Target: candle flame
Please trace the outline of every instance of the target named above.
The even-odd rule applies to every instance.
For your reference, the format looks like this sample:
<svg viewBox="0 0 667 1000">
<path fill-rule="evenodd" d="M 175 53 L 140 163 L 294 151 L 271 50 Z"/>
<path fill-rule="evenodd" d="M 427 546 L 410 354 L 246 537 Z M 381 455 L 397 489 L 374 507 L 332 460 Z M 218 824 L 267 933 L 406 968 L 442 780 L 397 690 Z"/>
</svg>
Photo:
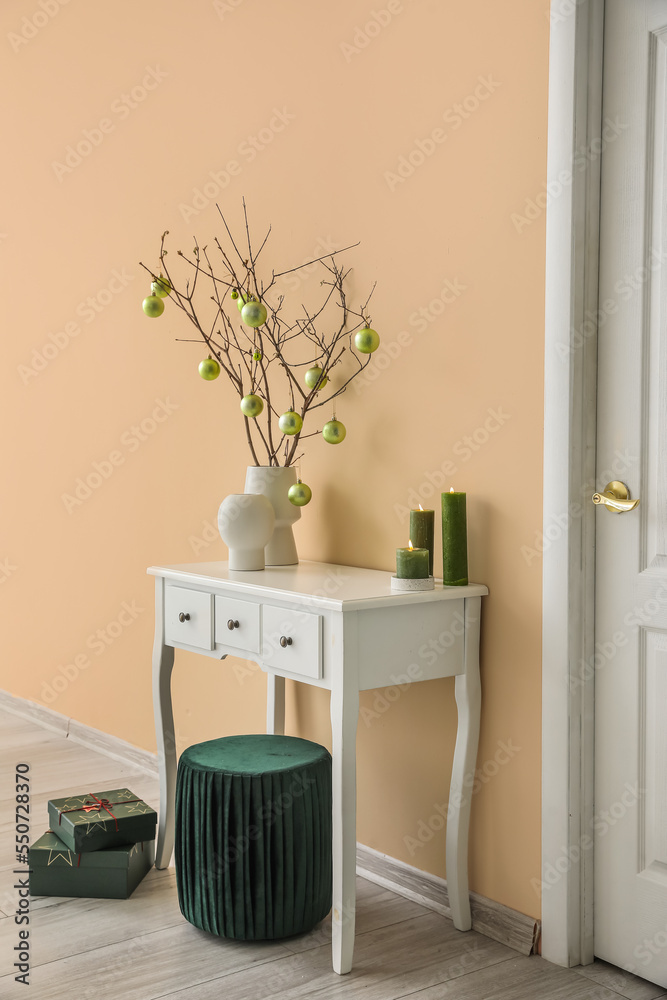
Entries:
<svg viewBox="0 0 667 1000">
<path fill-rule="evenodd" d="M 453 487 L 450 488 L 450 493 L 453 493 L 454 491 Z"/>
<path fill-rule="evenodd" d="M 409 549 L 411 550 L 413 549 L 413 545 L 411 539 L 409 541 Z"/>
<path fill-rule="evenodd" d="M 419 505 L 419 510 L 421 511 L 425 510 L 424 509 L 420 503 Z"/>
</svg>

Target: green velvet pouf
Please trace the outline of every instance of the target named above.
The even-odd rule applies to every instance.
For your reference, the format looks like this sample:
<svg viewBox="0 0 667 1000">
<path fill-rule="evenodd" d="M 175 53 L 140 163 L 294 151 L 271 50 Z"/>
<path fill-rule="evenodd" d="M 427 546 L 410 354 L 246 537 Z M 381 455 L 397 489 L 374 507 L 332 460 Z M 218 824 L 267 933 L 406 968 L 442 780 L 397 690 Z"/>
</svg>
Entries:
<svg viewBox="0 0 667 1000">
<path fill-rule="evenodd" d="M 221 738 L 191 746 L 180 757 L 177 776 L 175 857 L 179 903 L 184 917 L 195 926 L 220 936 L 243 940 L 276 939 L 310 931 L 331 909 L 332 887 L 331 756 L 324 747 L 301 738 L 269 735 L 247 735 Z"/>
</svg>

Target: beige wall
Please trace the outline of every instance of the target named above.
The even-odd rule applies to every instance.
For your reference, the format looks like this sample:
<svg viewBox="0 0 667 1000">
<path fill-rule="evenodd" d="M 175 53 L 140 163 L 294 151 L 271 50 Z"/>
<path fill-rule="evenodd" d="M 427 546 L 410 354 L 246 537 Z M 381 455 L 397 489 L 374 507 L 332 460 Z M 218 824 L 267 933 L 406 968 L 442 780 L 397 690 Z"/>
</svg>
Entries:
<svg viewBox="0 0 667 1000">
<path fill-rule="evenodd" d="M 194 192 L 235 159 L 240 169 L 218 197 L 236 226 L 244 194 L 258 229 L 271 222 L 275 233 L 267 256 L 277 269 L 310 257 L 320 241 L 363 242 L 350 258 L 358 291 L 377 279 L 373 320 L 385 343 L 410 335 L 397 360 L 378 361 L 378 377 L 339 405 L 349 436 L 339 451 L 313 440 L 303 469 L 315 495 L 296 531 L 302 557 L 389 569 L 407 530 L 394 505 L 409 505 L 410 490 L 428 492 L 428 474 L 453 461 L 458 471 L 445 482 L 469 493 L 471 578 L 489 584 L 483 622 L 483 716 L 479 765 L 487 767 L 474 800 L 471 840 L 472 888 L 533 916 L 540 911 L 530 880 L 540 872 L 540 564 L 531 553 L 541 520 L 544 218 L 517 229 L 511 217 L 544 187 L 548 24 L 546 0 L 298 3 L 294 0 L 173 3 L 68 4 L 6 1 L 0 14 L 6 52 L 0 70 L 5 96 L 3 213 L 0 219 L 4 314 L 2 469 L 5 483 L 0 547 L 3 632 L 2 687 L 145 747 L 154 748 L 150 692 L 152 585 L 146 565 L 226 558 L 220 539 L 198 543 L 224 495 L 241 490 L 247 459 L 237 401 L 222 380 L 212 386 L 196 376 L 199 348 L 173 341 L 188 334 L 173 308 L 158 322 L 140 312 L 146 284 L 137 261 L 155 266 L 161 232 L 170 229 L 174 247 L 211 238 L 219 227 L 212 201 L 188 214 Z M 452 682 L 416 684 L 390 704 L 367 692 L 359 732 L 359 840 L 443 876 L 444 830 L 418 840 L 446 799 L 456 717 Z M 265 682 L 260 670 L 179 654 L 173 687 L 180 746 L 227 732 L 262 729 Z M 289 687 L 289 731 L 329 742 L 328 703 L 324 693 Z M 68 511 L 63 498 L 115 450 L 123 460 L 87 499 Z M 388 176 L 437 127 L 447 138 L 401 183 Z M 291 116 L 251 162 L 245 140 L 270 124 L 276 108 Z M 80 162 L 58 167 L 86 129 L 97 143 Z M 490 410 L 502 411 L 502 425 L 489 435 L 483 429 Z M 150 417 L 160 399 L 170 406 L 144 425 L 141 440 L 132 429 Z M 515 748 L 500 768 L 493 758 L 503 741 Z M 448 281 L 460 291 L 444 306 L 440 297 Z M 387 25 L 364 30 L 375 10 Z M 135 609 L 115 626 L 125 602 Z"/>
</svg>

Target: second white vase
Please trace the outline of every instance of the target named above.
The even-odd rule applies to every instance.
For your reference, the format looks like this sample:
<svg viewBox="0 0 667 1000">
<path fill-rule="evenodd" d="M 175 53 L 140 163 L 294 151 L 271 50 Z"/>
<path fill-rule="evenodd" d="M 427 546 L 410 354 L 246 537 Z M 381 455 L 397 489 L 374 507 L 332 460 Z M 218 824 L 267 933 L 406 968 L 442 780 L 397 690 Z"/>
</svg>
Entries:
<svg viewBox="0 0 667 1000">
<path fill-rule="evenodd" d="M 288 489 L 296 483 L 296 469 L 292 467 L 282 467 L 248 466 L 245 484 L 245 494 L 261 494 L 269 500 L 275 512 L 275 524 L 273 534 L 265 549 L 265 566 L 295 565 L 299 562 L 292 526 L 301 516 L 300 509 L 291 504 L 288 497 Z"/>
<path fill-rule="evenodd" d="M 233 571 L 250 571 L 263 570 L 265 566 L 265 545 L 272 535 L 275 519 L 272 505 L 264 495 L 232 494 L 224 499 L 220 506 L 218 514 L 218 525 L 221 537 L 229 549 L 229 569 Z"/>
</svg>

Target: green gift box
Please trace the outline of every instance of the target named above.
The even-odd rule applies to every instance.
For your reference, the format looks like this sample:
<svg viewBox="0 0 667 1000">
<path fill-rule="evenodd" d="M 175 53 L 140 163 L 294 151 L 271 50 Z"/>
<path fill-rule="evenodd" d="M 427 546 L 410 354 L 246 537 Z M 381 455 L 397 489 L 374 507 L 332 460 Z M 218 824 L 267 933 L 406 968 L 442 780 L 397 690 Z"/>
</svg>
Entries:
<svg viewBox="0 0 667 1000">
<path fill-rule="evenodd" d="M 129 789 L 123 788 L 49 800 L 48 807 L 50 827 L 67 847 L 76 853 L 86 853 L 121 845 L 153 840 L 156 834 L 157 813 Z"/>
<path fill-rule="evenodd" d="M 32 896 L 88 897 L 93 898 L 128 898 L 154 864 L 154 844 L 152 840 L 141 843 L 120 845 L 110 849 L 78 854 L 70 849 L 52 831 L 48 831 L 29 848 L 29 888 Z"/>
</svg>

